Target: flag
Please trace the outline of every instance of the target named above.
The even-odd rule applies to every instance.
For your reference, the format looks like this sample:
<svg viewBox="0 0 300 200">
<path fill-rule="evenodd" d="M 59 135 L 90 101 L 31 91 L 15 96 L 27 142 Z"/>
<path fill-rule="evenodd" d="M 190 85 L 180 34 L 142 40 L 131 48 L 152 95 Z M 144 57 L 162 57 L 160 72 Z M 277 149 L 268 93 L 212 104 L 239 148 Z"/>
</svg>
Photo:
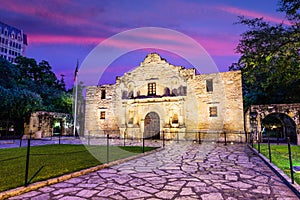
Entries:
<svg viewBox="0 0 300 200">
<path fill-rule="evenodd" d="M 77 59 L 77 61 L 76 68 L 74 74 L 74 82 L 75 82 L 77 78 L 78 68 L 79 63 Z"/>
</svg>

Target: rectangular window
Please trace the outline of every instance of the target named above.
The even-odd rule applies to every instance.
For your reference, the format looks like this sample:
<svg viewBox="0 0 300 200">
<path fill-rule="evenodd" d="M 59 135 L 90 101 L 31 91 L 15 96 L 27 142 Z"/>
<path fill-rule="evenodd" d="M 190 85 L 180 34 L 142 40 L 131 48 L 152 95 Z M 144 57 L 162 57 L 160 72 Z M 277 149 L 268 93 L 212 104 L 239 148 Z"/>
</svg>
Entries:
<svg viewBox="0 0 300 200">
<path fill-rule="evenodd" d="M 156 83 L 148 83 L 148 95 L 152 96 L 150 95 L 156 95 Z"/>
<path fill-rule="evenodd" d="M 213 80 L 212 79 L 208 79 L 207 81 L 206 79 L 206 86 L 207 92 L 213 92 Z"/>
<path fill-rule="evenodd" d="M 209 116 L 212 117 L 217 117 L 218 115 L 217 111 L 217 107 L 215 106 L 213 107 L 209 107 Z"/>
<path fill-rule="evenodd" d="M 106 97 L 106 91 L 107 90 L 103 89 L 101 91 L 101 99 L 105 99 Z"/>
<path fill-rule="evenodd" d="M 100 111 L 100 119 L 105 119 L 105 111 Z"/>
</svg>

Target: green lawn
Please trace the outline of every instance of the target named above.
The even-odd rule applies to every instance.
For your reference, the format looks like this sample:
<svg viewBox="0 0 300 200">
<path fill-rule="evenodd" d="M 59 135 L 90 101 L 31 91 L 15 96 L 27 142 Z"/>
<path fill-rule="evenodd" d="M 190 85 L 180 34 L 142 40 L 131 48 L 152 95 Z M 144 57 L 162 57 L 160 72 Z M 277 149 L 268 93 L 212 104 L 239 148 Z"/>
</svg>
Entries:
<svg viewBox="0 0 300 200">
<path fill-rule="evenodd" d="M 271 144 L 271 151 L 272 163 L 273 163 L 283 171 L 290 177 L 291 177 L 289 160 L 288 149 L 287 145 L 281 145 Z M 291 147 L 293 166 L 300 166 L 300 146 L 291 146 Z M 267 158 L 269 159 L 268 146 L 267 144 L 261 144 L 260 146 L 260 150 L 263 155 Z M 300 183 L 300 173 L 294 173 L 294 179 L 299 185 Z M 258 151 L 258 145 L 256 144 L 254 146 Z"/>
<path fill-rule="evenodd" d="M 107 162 L 107 146 L 92 146 L 76 145 L 58 144 L 54 145 L 35 146 L 31 147 L 28 180 L 43 166 L 41 170 L 31 182 L 35 182 L 55 177 L 72 172 L 98 165 Z M 27 147 L 17 148 L 0 149 L 0 192 L 6 190 L 24 185 L 25 179 L 26 152 Z M 142 152 L 142 147 L 125 147 L 109 146 L 109 161 L 112 161 L 128 157 Z M 149 151 L 156 148 L 151 147 L 145 147 L 145 151 Z"/>
</svg>

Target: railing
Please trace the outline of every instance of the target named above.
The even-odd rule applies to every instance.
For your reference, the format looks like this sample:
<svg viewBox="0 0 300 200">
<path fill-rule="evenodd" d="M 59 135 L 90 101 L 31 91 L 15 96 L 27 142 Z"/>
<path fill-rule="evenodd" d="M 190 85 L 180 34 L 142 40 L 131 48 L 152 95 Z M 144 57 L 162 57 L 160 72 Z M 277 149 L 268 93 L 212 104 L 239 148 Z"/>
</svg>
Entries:
<svg viewBox="0 0 300 200">
<path fill-rule="evenodd" d="M 294 173 L 299 169 L 298 173 L 300 170 L 300 166 L 295 166 L 295 163 L 299 163 L 300 159 L 299 160 L 300 154 L 299 150 L 293 150 L 291 143 L 290 137 L 283 138 L 279 139 L 278 137 L 272 139 L 268 133 L 263 139 L 261 132 L 248 132 L 247 134 L 246 132 L 247 138 L 247 142 L 251 147 L 256 149 L 259 154 L 263 154 L 267 158 L 269 163 L 273 163 L 277 165 L 280 168 L 287 173 L 288 172 L 290 176 L 292 184 L 294 184 Z M 294 163 L 293 159 L 296 159 L 296 162 Z M 282 163 L 286 163 L 286 165 L 282 165 Z M 299 176 L 297 180 L 300 180 Z"/>
</svg>

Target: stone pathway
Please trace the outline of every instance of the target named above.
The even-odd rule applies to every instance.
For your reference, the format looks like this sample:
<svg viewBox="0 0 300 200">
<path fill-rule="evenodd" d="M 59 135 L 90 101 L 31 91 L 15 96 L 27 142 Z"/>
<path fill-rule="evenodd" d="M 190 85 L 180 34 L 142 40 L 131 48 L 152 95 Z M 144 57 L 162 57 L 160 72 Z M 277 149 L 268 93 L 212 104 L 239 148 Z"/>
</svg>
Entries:
<svg viewBox="0 0 300 200">
<path fill-rule="evenodd" d="M 11 199 L 29 199 L 33 200 L 46 199 L 76 200 L 91 199 L 154 199 L 201 199 L 210 200 L 227 199 L 231 200 L 238 199 L 280 199 L 284 200 L 293 199 L 298 199 L 296 195 L 266 166 L 262 160 L 258 157 L 244 144 L 238 144 L 225 146 L 221 144 L 216 145 L 206 144 L 201 145 L 188 143 L 184 144 L 178 144 L 174 143 L 168 145 L 164 150 L 150 155 L 126 162 L 122 164 L 85 175 L 77 178 L 73 178 L 60 183 L 44 187 L 34 191 L 10 198 Z"/>
</svg>

